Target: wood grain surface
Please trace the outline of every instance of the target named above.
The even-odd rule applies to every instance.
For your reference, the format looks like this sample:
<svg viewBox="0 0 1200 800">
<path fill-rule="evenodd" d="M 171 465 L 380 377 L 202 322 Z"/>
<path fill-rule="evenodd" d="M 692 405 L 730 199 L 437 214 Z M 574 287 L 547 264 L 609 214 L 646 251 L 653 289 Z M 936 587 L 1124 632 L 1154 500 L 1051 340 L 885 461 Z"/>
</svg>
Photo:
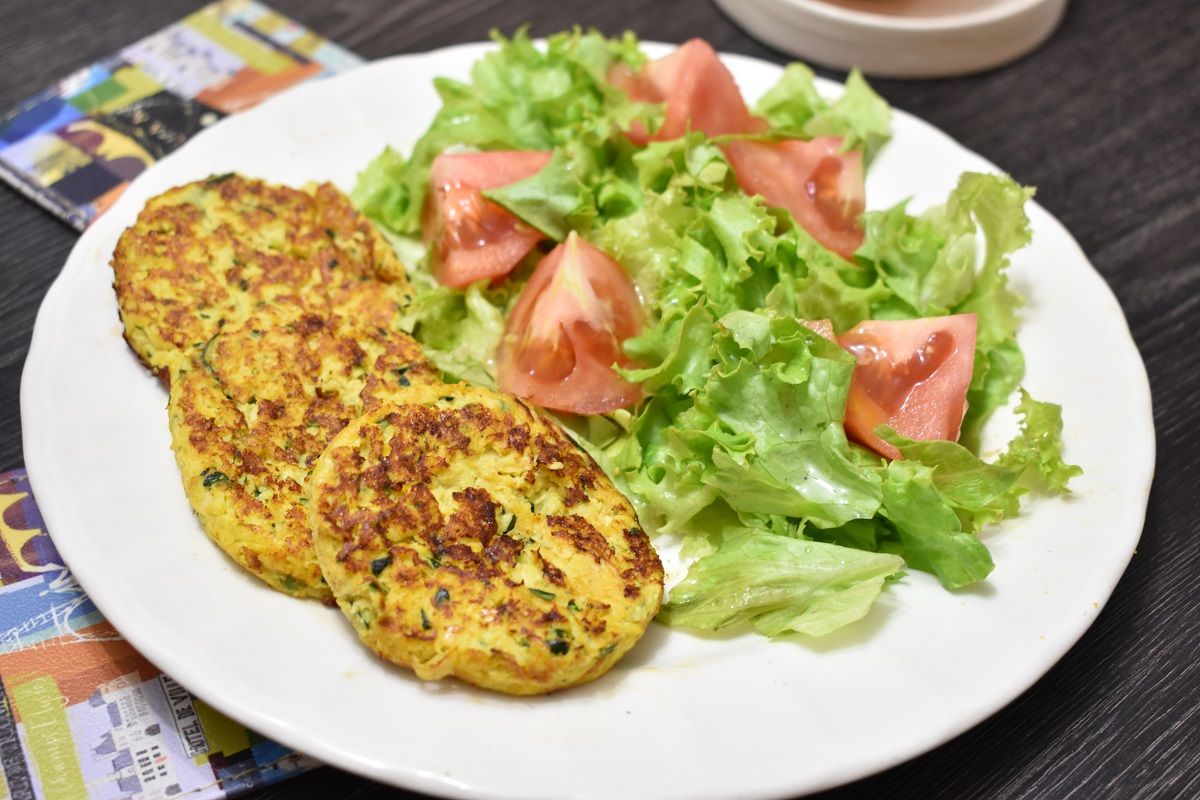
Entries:
<svg viewBox="0 0 1200 800">
<path fill-rule="evenodd" d="M 1192 0 L 1073 0 L 1062 28 L 1037 52 L 1007 67 L 972 77 L 927 81 L 873 81 L 884 98 L 932 123 L 1038 190 L 1038 199 L 1071 230 L 1120 301 L 1150 373 L 1159 441 L 1158 469 L 1141 546 L 1110 601 L 1086 636 L 1037 684 L 991 719 L 922 757 L 820 797 L 963 798 L 1200 798 L 1200 425 L 1200 62 L 1200 5 Z M 677 41 L 700 35 L 722 50 L 783 62 L 787 59 L 757 43 L 704 0 L 597 0 L 584 4 L 535 0 L 274 0 L 274 6 L 370 59 L 483 39 L 493 26 L 508 32 L 529 21 L 540 35 L 577 23 L 614 33 L 630 28 L 646 39 Z M 201 4 L 192 0 L 0 0 L 0 108 L 9 108 L 49 82 L 177 19 Z M 18 400 L 20 376 L 37 308 L 76 238 L 74 232 L 8 188 L 0 192 L 0 470 L 22 464 Z M 257 798 L 367 798 L 408 796 L 329 767 L 250 796 Z"/>
</svg>

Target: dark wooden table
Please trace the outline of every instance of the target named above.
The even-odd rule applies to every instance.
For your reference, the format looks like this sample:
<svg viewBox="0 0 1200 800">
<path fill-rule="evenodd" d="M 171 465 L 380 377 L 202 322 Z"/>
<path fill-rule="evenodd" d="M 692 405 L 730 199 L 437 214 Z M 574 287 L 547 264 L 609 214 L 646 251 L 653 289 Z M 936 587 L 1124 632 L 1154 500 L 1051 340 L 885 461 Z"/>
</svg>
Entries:
<svg viewBox="0 0 1200 800">
<path fill-rule="evenodd" d="M 1115 291 L 1150 371 L 1159 441 L 1157 476 L 1139 552 L 1094 626 L 1057 666 L 1015 702 L 973 730 L 924 756 L 821 797 L 1003 798 L 1200 798 L 1200 437 L 1195 419 L 1200 415 L 1200 75 L 1200 7 L 1192 0 L 1073 0 L 1063 27 L 1039 51 L 1013 65 L 975 77 L 932 81 L 874 81 L 889 102 L 925 118 L 1038 190 L 1038 199 L 1070 229 Z M 275 0 L 274 6 L 370 59 L 485 38 L 492 26 L 508 31 L 529 20 L 538 35 L 578 23 L 613 33 L 632 28 L 644 38 L 673 42 L 702 35 L 719 49 L 780 61 L 787 60 L 751 39 L 705 0 L 600 0 L 584 4 L 529 0 Z M 200 4 L 197 0 L 4 0 L 0 6 L 0 108 L 8 108 L 57 78 L 177 19 Z M 0 470 L 22 465 L 19 378 L 39 303 L 77 238 L 74 232 L 9 189 L 0 191 Z M 257 798 L 368 798 L 397 795 L 395 791 L 326 767 L 253 796 Z"/>
</svg>

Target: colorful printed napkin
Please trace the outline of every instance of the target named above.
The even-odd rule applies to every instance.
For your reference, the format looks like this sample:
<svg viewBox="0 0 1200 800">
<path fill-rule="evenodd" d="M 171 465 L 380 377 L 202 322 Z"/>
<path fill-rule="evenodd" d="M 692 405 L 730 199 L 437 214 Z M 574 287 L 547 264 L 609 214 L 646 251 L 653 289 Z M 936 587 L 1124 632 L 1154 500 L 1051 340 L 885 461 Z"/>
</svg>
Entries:
<svg viewBox="0 0 1200 800">
<path fill-rule="evenodd" d="M 243 110 L 286 88 L 313 77 L 334 73 L 361 63 L 361 58 L 254 0 L 220 0 L 99 62 L 74 73 L 0 117 L 0 178 L 81 231 L 114 203 L 129 182 L 145 169 L 224 116 Z"/>
<path fill-rule="evenodd" d="M 258 735 L 220 714 L 141 657 L 99 613 L 64 565 L 46 531 L 23 469 L 0 474 L 0 699 L 0 798 L 15 800 L 163 800 L 183 796 L 196 800 L 227 798 L 295 775 L 318 764 Z"/>
<path fill-rule="evenodd" d="M 44 526 L 23 470 L 0 474 L 0 783 L 0 800 L 157 800 L 182 796 L 202 800 L 231 797 L 310 769 L 316 762 L 269 741 L 220 714 L 141 657 L 102 616 L 66 569 Z M 81 231 L 115 202 L 130 180 L 204 128 L 299 82 L 360 64 L 360 58 L 254 0 L 221 0 L 95 64 L 74 73 L 0 117 L 0 177 Z"/>
</svg>

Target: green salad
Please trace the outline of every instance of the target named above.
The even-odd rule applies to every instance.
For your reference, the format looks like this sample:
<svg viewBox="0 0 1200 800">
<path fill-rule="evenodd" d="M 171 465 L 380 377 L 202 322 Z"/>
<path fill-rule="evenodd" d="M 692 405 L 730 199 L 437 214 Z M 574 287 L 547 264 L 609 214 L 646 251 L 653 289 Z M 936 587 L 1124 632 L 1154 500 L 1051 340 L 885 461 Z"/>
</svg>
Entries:
<svg viewBox="0 0 1200 800">
<path fill-rule="evenodd" d="M 437 281 L 436 246 L 409 269 L 417 292 L 405 324 L 449 378 L 496 386 L 496 354 L 509 319 L 539 261 L 572 232 L 620 264 L 636 288 L 644 323 L 624 344 L 617 373 L 640 390 L 637 402 L 598 414 L 557 415 L 634 503 L 650 534 L 681 541 L 688 574 L 674 586 L 659 618 L 669 624 L 712 630 L 744 621 L 770 637 L 794 631 L 817 637 L 863 617 L 885 586 L 906 568 L 931 573 L 949 590 L 979 583 L 994 569 L 978 531 L 1018 512 L 1020 497 L 1030 491 L 1062 493 L 1079 470 L 1063 461 L 1060 409 L 1021 390 L 1025 362 L 1015 337 L 1021 301 L 1005 279 L 1010 254 L 1031 240 L 1024 205 L 1033 193 L 1004 175 L 965 173 L 943 204 L 915 215 L 905 205 L 853 214 L 861 245 L 841 256 L 787 211 L 743 190 L 730 163 L 730 142 L 775 143 L 840 137 L 840 154 L 852 154 L 866 169 L 889 136 L 890 110 L 856 72 L 838 100 L 823 99 L 808 68 L 794 63 L 752 109 L 748 131 L 707 133 L 692 121 L 670 139 L 674 96 L 657 97 L 666 69 L 654 73 L 633 35 L 612 39 L 575 30 L 536 45 L 521 31 L 474 64 L 469 82 L 436 79 L 443 106 L 409 155 L 387 149 L 363 170 L 353 196 L 357 205 L 393 237 L 402 255 L 418 253 L 435 159 L 444 152 L 545 151 L 549 158 L 533 175 L 481 192 L 542 240 L 508 275 L 454 287 Z M 847 439 L 845 415 L 857 358 L 807 322 L 826 319 L 839 335 L 867 320 L 895 321 L 969 314 L 975 319 L 973 361 L 958 441 L 906 437 L 887 424 L 874 431 L 896 459 Z M 979 456 L 980 430 L 995 410 L 1014 401 L 1020 431 L 1001 454 L 987 462 Z"/>
</svg>

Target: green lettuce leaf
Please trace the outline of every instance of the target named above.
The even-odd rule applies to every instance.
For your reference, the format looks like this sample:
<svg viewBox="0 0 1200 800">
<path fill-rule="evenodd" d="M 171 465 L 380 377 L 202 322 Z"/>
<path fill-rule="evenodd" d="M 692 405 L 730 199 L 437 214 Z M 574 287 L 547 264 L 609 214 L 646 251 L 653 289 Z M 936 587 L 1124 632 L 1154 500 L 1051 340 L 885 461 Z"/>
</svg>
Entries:
<svg viewBox="0 0 1200 800">
<path fill-rule="evenodd" d="M 494 354 L 501 337 L 508 314 L 515 302 L 518 294 L 514 285 L 504 285 L 496 290 L 488 290 L 487 281 L 479 281 L 462 291 L 434 285 L 418 290 L 412 302 L 405 310 L 400 325 L 423 344 L 425 351 L 439 369 L 455 380 L 463 380 L 495 388 Z"/>
<path fill-rule="evenodd" d="M 986 578 L 994 565 L 986 546 L 973 535 L 964 531 L 958 516 L 936 487 L 933 476 L 935 469 L 917 462 L 896 460 L 888 465 L 883 483 L 883 514 L 895 529 L 896 539 L 889 549 L 901 555 L 910 567 L 935 574 L 946 588 L 952 589 L 970 585 Z"/>
<path fill-rule="evenodd" d="M 568 31 L 548 37 L 544 50 L 534 43 L 523 28 L 510 39 L 493 32 L 498 48 L 475 62 L 468 83 L 438 77 L 434 82 L 443 105 L 405 162 L 386 154 L 370 163 L 358 179 L 355 196 L 366 201 L 361 207 L 368 215 L 395 233 L 409 235 L 419 233 L 421 212 L 433 158 L 448 148 L 551 150 L 589 132 L 602 137 L 628 125 L 633 118 L 651 119 L 662 111 L 658 106 L 635 103 L 605 80 L 606 70 L 619 61 L 637 68 L 644 59 L 632 34 L 610 40 L 595 32 Z"/>
<path fill-rule="evenodd" d="M 710 505 L 720 504 L 745 519 L 757 514 L 780 514 L 819 527 L 836 527 L 856 518 L 871 517 L 880 506 L 878 463 L 861 464 L 844 436 L 842 417 L 854 362 L 846 352 L 793 319 L 764 312 L 732 312 L 713 326 L 705 306 L 695 304 L 676 328 L 658 327 L 670 352 L 659 364 L 642 372 L 658 390 L 642 414 L 632 417 L 615 445 L 607 447 L 610 468 L 618 470 L 637 496 L 639 509 L 649 514 L 656 526 L 683 533 L 703 533 L 690 520 Z"/>
<path fill-rule="evenodd" d="M 956 510 L 964 530 L 973 534 L 986 525 L 1017 514 L 1019 508 L 1019 497 L 1025 490 L 1018 485 L 1019 472 L 1005 466 L 987 463 L 958 443 L 943 440 L 919 441 L 908 439 L 886 429 L 881 429 L 880 434 L 899 449 L 905 461 L 933 468 L 932 483 L 941 501 Z"/>
<path fill-rule="evenodd" d="M 754 112 L 766 118 L 777 135 L 788 135 L 809 139 L 824 136 L 843 136 L 845 149 L 863 149 L 868 164 L 890 136 L 891 112 L 886 102 L 876 94 L 857 69 L 852 70 L 846 80 L 844 92 L 832 103 L 822 98 L 816 89 L 814 75 L 806 65 L 790 64 L 781 78 L 757 103 Z"/>
<path fill-rule="evenodd" d="M 1022 480 L 1036 488 L 1052 493 L 1060 493 L 1070 491 L 1068 485 L 1071 479 L 1083 473 L 1078 466 L 1066 463 L 1063 458 L 1061 406 L 1035 400 L 1022 388 L 1016 411 L 1020 418 L 1020 432 L 1011 442 L 999 461 L 1000 466 L 1018 471 Z"/>
<path fill-rule="evenodd" d="M 667 624 L 713 630 L 746 621 L 767 636 L 795 632 L 819 637 L 865 616 L 887 580 L 902 568 L 903 560 L 893 555 L 868 552 L 761 531 L 745 530 L 726 537 L 717 550 L 693 563 L 685 579 L 671 590 L 670 601 L 659 615 Z"/>
<path fill-rule="evenodd" d="M 514 184 L 484 192 L 485 196 L 504 207 L 530 225 L 561 242 L 572 229 L 586 235 L 596 218 L 606 219 L 625 216 L 641 206 L 642 195 L 632 157 L 636 148 L 623 136 L 598 137 L 594 132 L 587 132 L 556 150 L 550 162 L 534 176 Z"/>
<path fill-rule="evenodd" d="M 501 188 L 483 192 L 484 196 L 503 206 L 527 223 L 557 241 L 563 241 L 571 231 L 585 228 L 585 218 L 592 214 L 590 191 L 582 182 L 564 152 L 560 150 L 555 152 L 549 163 L 533 176 Z"/>
<path fill-rule="evenodd" d="M 410 190 L 406 183 L 406 161 L 400 154 L 390 147 L 386 147 L 377 157 L 373 159 L 359 175 L 351 196 L 352 203 L 361 211 L 381 224 L 388 230 L 399 231 L 407 225 L 405 217 L 411 202 Z"/>
<path fill-rule="evenodd" d="M 834 527 L 856 518 L 873 516 L 879 504 L 879 477 L 852 462 L 841 422 L 854 364 L 853 357 L 793 319 L 741 311 L 723 317 L 716 345 L 723 352 L 705 387 L 697 395 L 692 420 L 711 420 L 735 440 L 718 440 L 710 452 L 702 446 L 699 453 L 713 459 L 703 482 L 719 491 L 726 503 L 739 512 L 775 514 L 801 519 L 820 527 Z"/>
<path fill-rule="evenodd" d="M 984 422 L 1014 393 L 1024 374 L 1024 359 L 1015 338 L 1021 300 L 1008 286 L 1006 271 L 1011 253 L 1029 244 L 1031 233 L 1024 205 L 1034 193 L 1006 176 L 966 172 L 943 205 L 932 208 L 917 218 L 908 214 L 905 202 L 885 211 L 869 212 L 864 217 L 866 238 L 856 257 L 873 268 L 890 294 L 873 303 L 870 317 L 899 319 L 973 312 L 977 317 L 977 339 L 974 371 L 960 441 L 975 449 Z"/>
<path fill-rule="evenodd" d="M 679 535 L 693 564 L 661 616 L 665 622 L 714 629 L 746 620 L 770 636 L 793 630 L 817 636 L 859 619 L 905 562 L 955 589 L 985 579 L 994 566 L 977 531 L 1018 512 L 1020 497 L 1032 488 L 1062 492 L 1079 469 L 1063 462 L 1060 409 L 1021 396 L 1021 431 L 996 464 L 976 456 L 979 429 L 992 412 L 1008 402 L 1024 374 L 1024 359 L 1015 337 L 1020 300 L 1007 285 L 1008 257 L 1030 239 L 1024 206 L 1032 193 L 1005 176 L 966 174 L 943 205 L 914 216 L 905 204 L 866 214 L 864 247 L 849 262 L 820 245 L 790 217 L 741 192 L 718 141 L 697 133 L 637 149 L 620 132 L 635 118 L 654 128 L 662 107 L 635 104 L 603 79 L 613 63 L 641 64 L 636 40 L 575 31 L 551 37 L 541 50 L 521 31 L 475 65 L 469 82 L 437 81 L 444 107 L 408 159 L 386 150 L 361 175 L 353 200 L 392 234 L 415 233 L 432 158 L 447 146 L 554 150 L 548 166 L 530 178 L 485 195 L 557 241 L 573 230 L 621 263 L 639 288 L 646 325 L 623 346 L 635 365 L 620 372 L 644 387 L 648 397 L 635 407 L 585 418 L 560 415 L 560 419 L 629 497 L 648 531 Z M 841 332 L 868 318 L 902 319 L 968 312 L 979 318 L 975 368 L 961 443 L 912 441 L 880 428 L 905 458 L 890 463 L 846 439 L 842 423 L 855 360 L 840 347 L 807 329 L 804 320 L 828 319 Z M 456 378 L 494 386 L 493 353 L 536 254 L 504 282 L 457 291 L 436 286 L 426 270 L 411 270 L 417 294 L 403 321 L 442 370 Z M 888 136 L 889 109 L 855 72 L 839 100 L 820 97 L 809 69 L 794 65 L 756 106 L 772 127 L 767 137 L 838 135 L 871 158 Z"/>
</svg>

